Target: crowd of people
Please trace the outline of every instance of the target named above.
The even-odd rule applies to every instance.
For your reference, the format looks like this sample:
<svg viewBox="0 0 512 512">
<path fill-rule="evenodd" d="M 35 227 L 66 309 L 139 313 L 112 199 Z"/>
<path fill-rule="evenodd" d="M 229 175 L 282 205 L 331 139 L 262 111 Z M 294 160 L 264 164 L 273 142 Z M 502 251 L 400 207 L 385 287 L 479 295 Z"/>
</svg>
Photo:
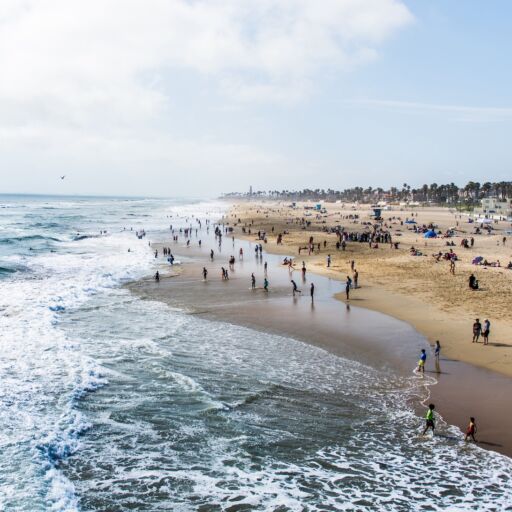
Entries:
<svg viewBox="0 0 512 512">
<path fill-rule="evenodd" d="M 380 244 L 391 244 L 393 248 L 398 248 L 398 243 L 394 243 L 390 232 L 381 224 L 367 225 L 363 231 L 350 231 L 339 228 L 333 230 L 337 237 L 336 248 L 344 251 L 349 243 L 368 243 L 370 248 L 376 248 Z M 481 337 L 484 345 L 489 344 L 491 322 L 486 318 L 482 324 L 477 318 L 473 325 L 473 343 L 479 343 Z M 352 291 L 358 288 L 359 273 L 355 266 L 355 260 L 349 260 L 351 275 L 347 275 L 344 279 L 345 298 L 348 302 Z M 180 236 L 185 238 L 187 247 L 190 247 L 192 234 L 197 237 L 202 228 L 201 223 L 198 219 L 199 226 L 195 228 L 191 227 L 175 230 L 171 225 L 172 238 L 175 243 L 179 242 Z M 260 289 L 267 293 L 270 289 L 266 261 L 260 287 L 258 287 L 258 279 L 253 271 L 250 275 L 250 288 L 254 291 Z M 450 262 L 450 273 L 455 274 L 455 263 L 458 259 L 456 253 L 451 249 L 445 252 L 441 251 L 433 255 L 437 262 L 444 260 Z M 319 242 L 310 236 L 307 244 L 303 248 L 299 247 L 299 255 L 304 248 L 309 254 L 326 249 L 327 241 Z M 261 242 L 268 243 L 268 237 L 266 231 L 260 230 L 257 234 L 257 242 L 254 247 L 255 256 L 260 261 L 263 256 L 263 246 Z M 423 435 L 430 431 L 435 432 L 435 404 L 430 404 L 426 413 L 426 424 Z M 232 233 L 232 229 L 222 225 L 216 225 L 214 228 L 215 240 L 220 249 L 224 236 Z M 227 267 L 221 266 L 221 280 L 229 282 L 229 274 L 234 271 L 236 260 L 232 254 L 228 259 Z M 464 439 L 476 442 L 475 435 L 477 430 L 475 419 L 471 416 Z M 422 349 L 416 370 L 420 375 L 424 375 L 427 358 L 426 350 Z M 301 296 L 303 292 L 290 273 L 291 297 Z M 333 267 L 332 253 L 327 253 L 325 257 L 325 266 L 332 272 L 342 272 L 338 267 Z M 436 341 L 434 348 L 434 361 L 438 372 L 441 349 L 440 341 Z M 282 260 L 283 265 L 287 266 L 291 273 L 296 271 L 294 259 L 288 256 Z M 470 290 L 479 290 L 479 283 L 475 275 L 471 274 L 468 281 Z M 161 249 L 164 256 L 172 265 L 174 258 L 170 247 L 166 246 Z M 474 237 L 462 240 L 460 245 L 464 248 L 470 248 L 474 246 Z M 301 269 L 302 281 L 305 284 L 307 271 L 306 262 L 302 261 Z M 286 232 L 276 233 L 276 244 L 282 245 Z M 312 303 L 315 296 L 315 284 L 311 282 L 309 286 L 309 295 Z M 209 270 L 203 265 L 202 272 L 202 279 L 206 282 L 209 278 Z M 238 251 L 238 261 L 244 261 L 244 251 L 241 246 Z M 418 249 L 411 247 L 411 255 L 423 255 Z M 210 261 L 215 262 L 215 249 L 210 249 Z M 160 282 L 161 276 L 158 270 L 155 275 L 155 281 Z M 242 231 L 247 234 L 251 230 L 244 226 Z M 155 258 L 159 257 L 158 248 L 154 252 Z M 208 235 L 211 224 L 206 221 Z M 199 239 L 197 244 L 201 249 L 202 243 Z M 236 240 L 232 237 L 234 247 Z M 273 226 L 270 231 L 274 234 Z"/>
</svg>

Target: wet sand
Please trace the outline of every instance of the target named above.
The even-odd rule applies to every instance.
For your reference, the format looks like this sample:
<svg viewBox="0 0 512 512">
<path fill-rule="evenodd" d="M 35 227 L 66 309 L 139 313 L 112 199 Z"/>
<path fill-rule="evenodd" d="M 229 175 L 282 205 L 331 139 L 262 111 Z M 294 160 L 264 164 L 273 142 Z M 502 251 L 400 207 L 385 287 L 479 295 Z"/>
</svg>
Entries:
<svg viewBox="0 0 512 512">
<path fill-rule="evenodd" d="M 392 372 L 410 375 L 418 359 L 421 348 L 426 348 L 429 355 L 425 382 L 432 376 L 439 382 L 429 388 L 431 396 L 426 400 L 435 402 L 437 410 L 446 421 L 465 429 L 469 416 L 475 416 L 479 425 L 481 445 L 512 456 L 512 415 L 509 407 L 512 390 L 512 379 L 473 365 L 442 357 L 440 364 L 440 373 L 436 372 L 432 353 L 426 338 L 406 323 L 382 313 L 368 309 L 371 305 L 354 297 L 348 305 L 333 297 L 342 291 L 342 282 L 308 272 L 304 283 L 300 271 L 289 273 L 288 269 L 280 264 L 282 257 L 265 253 L 261 259 L 254 256 L 254 244 L 248 241 L 224 239 L 220 255 L 213 236 L 207 237 L 202 233 L 203 247 L 199 250 L 196 240 L 192 238 L 192 247 L 186 247 L 182 242 L 169 244 L 177 260 L 183 260 L 183 264 L 172 268 L 167 263 L 162 263 L 162 278 L 158 284 L 150 279 L 129 284 L 130 289 L 144 298 L 165 302 L 169 305 L 206 318 L 238 324 L 262 331 L 276 333 L 316 345 L 344 357 Z M 236 262 L 228 282 L 221 280 L 220 266 L 228 267 L 228 257 L 235 254 Z M 267 260 L 270 293 L 263 291 L 263 264 Z M 303 293 L 292 298 L 290 278 L 294 279 Z M 310 282 L 315 283 L 315 299 L 313 305 L 309 295 Z M 250 276 L 254 271 L 257 281 L 257 290 L 251 290 Z M 206 282 L 202 279 L 202 266 L 207 268 L 209 273 Z M 209 253 L 212 246 L 216 254 L 214 261 L 210 262 Z M 423 404 L 414 404 L 420 415 L 424 412 Z M 244 259 L 240 260 L 237 255 L 241 246 L 244 251 Z"/>
</svg>

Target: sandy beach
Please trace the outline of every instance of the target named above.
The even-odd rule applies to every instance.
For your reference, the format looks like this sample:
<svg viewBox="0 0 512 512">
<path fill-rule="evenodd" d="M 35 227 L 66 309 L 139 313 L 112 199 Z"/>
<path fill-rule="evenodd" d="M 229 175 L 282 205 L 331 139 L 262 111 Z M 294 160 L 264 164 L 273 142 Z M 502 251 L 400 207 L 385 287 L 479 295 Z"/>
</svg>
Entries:
<svg viewBox="0 0 512 512">
<path fill-rule="evenodd" d="M 370 259 L 379 254 L 378 265 L 398 269 L 401 264 L 392 261 L 393 252 L 386 258 L 387 249 L 372 252 L 356 244 L 350 245 L 343 254 L 332 252 L 332 268 L 325 269 L 325 258 L 330 245 L 319 254 L 304 257 L 308 270 L 306 281 L 301 280 L 300 268 L 291 272 L 282 263 L 283 255 L 296 253 L 296 246 L 306 233 L 293 230 L 281 220 L 290 234 L 285 236 L 286 244 L 277 246 L 272 238 L 267 238 L 263 259 L 254 258 L 255 234 L 242 233 L 238 221 L 233 234 L 225 235 L 221 253 L 211 238 L 203 239 L 203 247 L 185 246 L 183 240 L 171 246 L 176 258 L 184 260 L 182 265 L 164 268 L 160 283 L 148 280 L 131 283 L 130 290 L 143 298 L 161 301 L 194 315 L 249 327 L 261 331 L 289 336 L 324 348 L 341 356 L 403 375 L 411 375 L 421 348 L 427 349 L 429 359 L 424 383 L 426 387 L 423 397 L 414 404 L 419 416 L 423 414 L 426 400 L 434 400 L 444 420 L 463 429 L 470 414 L 481 418 L 481 445 L 512 456 L 512 416 L 508 411 L 509 397 L 512 390 L 512 380 L 506 374 L 508 364 L 497 361 L 491 366 L 491 359 L 478 359 L 477 350 L 507 350 L 497 345 L 468 344 L 466 324 L 454 309 L 429 306 L 424 295 L 409 297 L 403 292 L 398 293 L 385 286 L 386 279 L 370 281 L 370 276 L 379 276 Z M 247 215 L 245 223 L 254 221 L 254 229 L 271 229 L 270 223 L 278 218 L 265 217 L 271 212 L 271 205 L 233 207 L 229 215 L 243 220 L 242 211 Z M 354 291 L 349 303 L 342 305 L 336 298 L 344 297 L 342 278 L 350 268 L 349 260 L 353 258 L 357 260 L 360 271 L 360 289 Z M 429 343 L 434 339 L 440 339 L 443 348 L 439 373 L 435 368 Z M 232 253 L 237 255 L 229 281 L 223 281 L 220 276 L 220 266 L 228 267 L 227 259 Z M 423 270 L 427 276 L 434 270 L 448 274 L 448 269 L 444 263 L 432 264 L 430 256 L 418 260 L 432 268 Z M 268 264 L 270 294 L 262 290 L 263 260 Z M 303 293 L 292 298 L 290 278 L 295 279 Z M 311 281 L 315 283 L 315 301 L 312 305 L 308 292 Z M 459 356 L 457 350 L 467 346 L 473 358 Z M 407 251 L 405 247 L 396 252 L 401 261 L 407 261 Z M 250 277 L 253 272 L 257 277 L 257 289 L 251 290 Z M 203 265 L 209 270 L 206 282 L 201 278 Z M 213 246 L 216 254 L 214 262 L 210 261 L 209 252 Z M 400 287 L 414 286 L 400 278 Z M 420 280 L 421 274 L 415 270 L 413 280 Z M 163 244 L 153 243 L 153 247 L 161 251 Z M 462 332 L 452 341 L 451 335 L 458 330 Z M 265 221 L 260 224 L 256 221 L 258 213 Z M 242 260 L 238 256 L 241 247 L 245 253 Z M 506 329 L 505 320 L 501 320 L 500 329 Z M 493 328 L 498 322 L 492 316 Z"/>
<path fill-rule="evenodd" d="M 369 248 L 368 243 L 348 242 L 345 251 L 335 249 L 337 236 L 324 230 L 338 226 L 349 232 L 364 232 L 368 227 L 362 224 L 372 222 L 370 205 L 356 205 L 326 204 L 327 213 L 317 214 L 303 208 L 314 204 L 298 204 L 296 208 L 291 208 L 285 203 L 241 203 L 234 206 L 225 221 L 235 228 L 235 234 L 254 241 L 257 231 L 266 232 L 265 251 L 292 256 L 298 269 L 304 260 L 309 270 L 344 281 L 347 275 L 352 276 L 350 261 L 354 260 L 359 276 L 359 289 L 353 292 L 350 300 L 352 304 L 382 312 L 410 323 L 433 344 L 437 339 L 441 342 L 443 354 L 448 357 L 512 376 L 512 323 L 510 319 L 512 276 L 512 270 L 505 268 L 512 259 L 512 238 L 506 234 L 511 224 L 503 221 L 493 225 L 492 234 L 475 234 L 476 223 L 468 223 L 468 217 L 446 208 L 419 208 L 409 209 L 397 207 L 382 214 L 393 241 L 399 243 L 398 250 L 383 242 L 376 248 Z M 491 320 L 490 344 L 472 343 L 472 324 L 476 318 Z M 425 239 L 422 233 L 415 233 L 412 225 L 405 224 L 406 219 L 414 219 L 417 227 L 433 223 L 442 234 L 453 227 L 455 236 L 448 238 Z M 453 250 L 457 256 L 455 275 L 450 274 L 450 263 L 443 259 L 437 262 L 433 255 Z M 298 255 L 298 247 L 307 247 L 309 236 L 322 246 L 309 256 L 305 249 Z M 501 266 L 475 265 L 471 262 L 479 255 L 490 263 L 500 262 Z M 468 278 L 473 273 L 479 281 L 480 290 L 469 289 Z M 471 238 L 475 239 L 473 247 L 461 248 L 461 240 Z M 312 223 L 305 229 L 298 221 L 302 218 Z M 281 245 L 276 244 L 277 234 L 285 232 Z M 411 256 L 411 247 L 415 248 L 421 255 Z M 331 266 L 327 269 L 326 258 L 331 254 Z M 503 236 L 510 239 L 503 245 Z M 446 242 L 452 242 L 455 246 L 448 247 Z M 247 233 L 241 232 L 245 224 Z"/>
</svg>

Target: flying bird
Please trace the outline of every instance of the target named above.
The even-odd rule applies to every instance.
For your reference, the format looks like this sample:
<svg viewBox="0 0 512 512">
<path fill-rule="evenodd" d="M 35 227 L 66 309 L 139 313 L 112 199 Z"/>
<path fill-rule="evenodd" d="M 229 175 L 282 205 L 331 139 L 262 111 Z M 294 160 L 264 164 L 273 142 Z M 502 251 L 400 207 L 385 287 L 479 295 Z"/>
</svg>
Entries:
<svg viewBox="0 0 512 512">
<path fill-rule="evenodd" d="M 67 176 L 64 175 L 59 177 L 61 178 L 59 179 L 63 180 L 65 180 L 63 179 Z"/>
</svg>

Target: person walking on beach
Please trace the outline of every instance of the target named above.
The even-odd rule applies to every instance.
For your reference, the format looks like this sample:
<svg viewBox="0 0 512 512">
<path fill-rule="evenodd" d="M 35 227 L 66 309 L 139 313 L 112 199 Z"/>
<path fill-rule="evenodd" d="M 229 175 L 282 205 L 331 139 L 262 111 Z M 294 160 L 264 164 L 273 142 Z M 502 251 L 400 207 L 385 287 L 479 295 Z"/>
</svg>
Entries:
<svg viewBox="0 0 512 512">
<path fill-rule="evenodd" d="M 478 318 L 477 318 L 474 323 L 473 326 L 473 338 L 472 342 L 475 343 L 475 342 L 478 343 L 479 338 L 481 334 L 482 328 L 482 326 Z"/>
<path fill-rule="evenodd" d="M 311 301 L 314 302 L 314 297 L 315 287 L 314 283 L 311 283 L 310 290 Z"/>
<path fill-rule="evenodd" d="M 210 252 L 210 258 L 212 262 L 214 259 L 214 252 L 212 248 Z"/>
<path fill-rule="evenodd" d="M 207 279 L 208 271 L 205 266 L 204 268 L 203 266 L 203 272 L 202 270 L 203 276 L 203 280 L 206 281 Z"/>
<path fill-rule="evenodd" d="M 295 298 L 295 293 L 300 293 L 300 290 L 298 290 L 297 285 L 294 280 L 291 280 L 292 288 L 292 293 Z"/>
<path fill-rule="evenodd" d="M 359 276 L 357 269 L 354 269 L 354 275 L 353 273 L 354 281 L 354 289 L 357 289 L 358 287 L 358 274 Z"/>
<path fill-rule="evenodd" d="M 467 429 L 465 434 L 464 441 L 467 441 L 469 437 L 474 443 L 478 443 L 475 437 L 477 430 L 475 419 L 474 417 L 470 417 L 470 421 Z"/>
<path fill-rule="evenodd" d="M 350 291 L 351 281 L 349 276 L 347 276 L 346 285 L 345 284 L 346 299 L 347 301 L 350 300 Z"/>
<path fill-rule="evenodd" d="M 421 349 L 420 359 L 419 359 L 418 363 L 417 372 L 422 374 L 423 375 L 424 375 L 425 369 L 425 365 L 427 357 L 425 349 Z"/>
<path fill-rule="evenodd" d="M 488 345 L 488 340 L 490 332 L 490 322 L 487 318 L 484 322 L 482 331 L 483 343 L 484 345 Z"/>
<path fill-rule="evenodd" d="M 267 263 L 265 260 L 264 267 L 264 272 L 266 276 L 267 274 Z"/>
<path fill-rule="evenodd" d="M 159 282 L 160 278 L 160 276 L 159 271 L 156 271 L 154 278 L 156 282 Z"/>
<path fill-rule="evenodd" d="M 425 417 L 426 421 L 426 425 L 422 435 L 425 436 L 428 430 L 430 429 L 432 430 L 432 434 L 434 435 L 435 427 L 435 418 L 434 413 L 435 405 L 431 403 L 429 406 Z"/>
<path fill-rule="evenodd" d="M 302 278 L 304 282 L 306 278 L 306 270 L 307 272 L 305 263 L 303 260 L 302 265 Z"/>
<path fill-rule="evenodd" d="M 327 257 L 327 267 L 329 268 L 331 265 L 331 257 L 330 253 Z"/>
<path fill-rule="evenodd" d="M 455 258 L 452 256 L 450 259 L 450 273 L 453 275 L 455 275 Z"/>
<path fill-rule="evenodd" d="M 268 292 L 269 282 L 267 278 L 265 276 L 264 281 L 264 285 L 263 287 L 265 292 Z"/>
<path fill-rule="evenodd" d="M 254 290 L 256 287 L 256 279 L 254 273 L 252 273 L 251 276 L 251 288 Z"/>
</svg>

